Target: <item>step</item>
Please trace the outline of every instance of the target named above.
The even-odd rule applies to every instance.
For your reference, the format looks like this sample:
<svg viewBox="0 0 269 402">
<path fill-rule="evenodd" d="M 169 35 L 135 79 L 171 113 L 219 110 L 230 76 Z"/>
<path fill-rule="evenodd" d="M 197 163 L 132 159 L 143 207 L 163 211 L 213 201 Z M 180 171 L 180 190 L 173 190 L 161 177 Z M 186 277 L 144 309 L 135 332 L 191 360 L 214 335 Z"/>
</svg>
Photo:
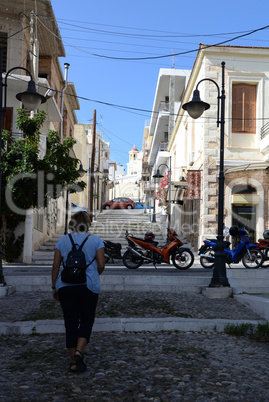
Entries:
<svg viewBox="0 0 269 402">
<path fill-rule="evenodd" d="M 176 293 L 187 292 L 201 293 L 202 287 L 207 286 L 211 278 L 204 276 L 191 276 L 177 275 L 179 276 L 171 275 L 160 275 L 156 276 L 152 275 L 119 275 L 107 274 L 101 276 L 101 286 L 103 291 L 151 291 L 174 292 Z M 14 276 L 4 275 L 8 286 L 15 286 L 17 292 L 26 292 L 34 290 L 43 291 L 51 291 L 51 279 L 50 275 L 22 276 L 18 275 Z"/>
<path fill-rule="evenodd" d="M 250 295 L 246 294 L 234 295 L 234 298 L 239 302 L 258 314 L 267 320 L 269 319 L 269 295 L 267 290 L 266 294 L 263 294 L 263 292 L 257 292 L 257 294 L 254 294 Z"/>
<path fill-rule="evenodd" d="M 146 231 L 151 230 L 154 232 L 156 241 L 162 246 L 164 245 L 166 241 L 161 232 L 159 225 L 156 223 L 149 222 L 149 216 L 136 211 L 130 211 L 122 210 L 118 211 L 105 211 L 101 214 L 97 214 L 97 220 L 91 224 L 91 233 L 100 237 L 102 239 L 122 244 L 122 255 L 126 250 L 128 243 L 126 237 L 126 231 L 133 234 L 136 237 L 143 238 Z M 61 229 L 58 233 L 54 234 L 51 238 L 39 247 L 39 249 L 33 252 L 32 259 L 33 264 L 46 264 L 44 265 L 52 264 L 55 247 L 60 238 L 64 235 L 64 229 Z"/>
<path fill-rule="evenodd" d="M 269 293 L 269 270 L 261 268 L 257 269 L 235 268 L 227 269 L 227 276 L 230 286 L 233 288 L 234 294 L 240 294 L 245 293 L 249 294 L 262 293 Z"/>
</svg>

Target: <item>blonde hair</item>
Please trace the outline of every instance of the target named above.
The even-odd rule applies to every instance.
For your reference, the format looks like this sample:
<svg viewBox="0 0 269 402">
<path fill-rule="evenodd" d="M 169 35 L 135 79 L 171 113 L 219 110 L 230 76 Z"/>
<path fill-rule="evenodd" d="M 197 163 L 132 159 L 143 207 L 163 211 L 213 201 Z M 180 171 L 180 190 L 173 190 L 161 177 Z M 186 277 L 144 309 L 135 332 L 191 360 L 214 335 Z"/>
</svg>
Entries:
<svg viewBox="0 0 269 402">
<path fill-rule="evenodd" d="M 74 232 L 88 232 L 89 228 L 90 228 L 91 224 L 90 216 L 85 212 L 83 211 L 79 211 L 72 215 L 71 219 L 69 223 L 69 229 Z"/>
</svg>

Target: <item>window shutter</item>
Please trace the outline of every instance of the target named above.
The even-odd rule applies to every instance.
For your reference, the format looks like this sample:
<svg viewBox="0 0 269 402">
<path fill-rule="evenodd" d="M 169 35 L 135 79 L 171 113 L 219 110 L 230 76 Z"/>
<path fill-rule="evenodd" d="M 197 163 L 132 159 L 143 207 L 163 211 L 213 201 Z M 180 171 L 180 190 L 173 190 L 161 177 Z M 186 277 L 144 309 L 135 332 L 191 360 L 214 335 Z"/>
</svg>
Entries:
<svg viewBox="0 0 269 402">
<path fill-rule="evenodd" d="M 7 109 L 6 107 L 6 113 L 2 108 L 2 129 L 4 129 L 10 132 L 12 132 L 12 127 L 13 113 L 13 109 L 12 107 L 8 107 Z"/>
<path fill-rule="evenodd" d="M 232 132 L 239 132 L 243 131 L 242 129 L 242 125 L 243 105 L 243 90 L 242 85 L 241 85 L 235 84 L 237 85 L 233 85 L 232 90 Z"/>
<path fill-rule="evenodd" d="M 245 100 L 244 102 L 245 106 L 244 115 L 245 127 L 244 131 L 248 133 L 255 133 L 256 131 L 256 86 L 252 85 L 245 85 Z"/>
<path fill-rule="evenodd" d="M 238 84 L 234 84 L 232 88 L 232 132 L 235 133 L 243 132 L 248 133 L 256 133 L 256 85 Z"/>
</svg>

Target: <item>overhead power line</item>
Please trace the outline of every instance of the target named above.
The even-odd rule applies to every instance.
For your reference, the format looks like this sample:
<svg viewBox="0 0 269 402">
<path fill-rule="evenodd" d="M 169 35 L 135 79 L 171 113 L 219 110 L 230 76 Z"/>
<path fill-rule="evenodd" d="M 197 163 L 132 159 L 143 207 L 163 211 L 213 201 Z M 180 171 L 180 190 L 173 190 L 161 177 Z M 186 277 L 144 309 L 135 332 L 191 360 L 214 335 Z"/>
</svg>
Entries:
<svg viewBox="0 0 269 402">
<path fill-rule="evenodd" d="M 159 114 L 159 110 L 157 111 L 146 109 L 117 104 L 109 102 L 102 101 L 72 94 L 65 91 L 65 95 L 68 96 L 81 100 L 82 100 L 99 104 L 116 108 L 123 110 L 126 110 L 132 112 L 141 112 L 158 115 Z M 39 83 L 38 86 L 42 88 L 48 89 L 52 89 L 55 93 L 60 93 L 62 92 L 58 90 L 53 88 L 49 88 Z M 9 76 L 17 80 L 26 82 L 25 81 L 17 76 L 10 74 Z M 263 117 L 259 118 L 256 118 L 257 121 L 261 120 L 262 121 L 268 119 L 269 119 L 269 117 Z M 170 116 L 179 116 L 178 113 L 169 113 Z M 207 118 L 211 119 L 211 118 L 202 116 L 199 118 Z M 213 120 L 215 120 L 215 117 L 212 117 L 212 121 Z"/>
<path fill-rule="evenodd" d="M 93 56 L 100 58 L 108 59 L 113 60 L 132 61 L 143 60 L 149 60 L 166 58 L 171 57 L 171 53 L 164 55 L 153 56 L 139 57 L 120 57 L 110 56 L 89 52 L 88 52 L 76 46 L 74 46 L 67 42 L 63 40 L 63 42 L 68 44 L 69 46 L 74 48 L 82 52 L 87 53 Z M 205 48 L 209 48 L 222 45 L 237 40 L 237 39 L 251 35 L 256 32 L 258 32 L 269 28 L 269 24 L 268 26 L 261 27 L 236 36 L 230 39 L 225 40 L 212 45 L 206 45 Z M 178 56 L 187 54 L 195 52 L 196 52 L 200 49 L 196 49 L 184 51 L 172 54 L 174 55 L 172 56 Z M 58 36 L 47 27 L 40 19 L 41 18 L 37 18 L 38 20 L 44 27 L 46 29 L 53 35 L 59 39 L 62 39 Z"/>
<path fill-rule="evenodd" d="M 139 34 L 135 33 L 119 32 L 112 31 L 102 30 L 86 27 L 79 25 L 63 22 L 65 20 L 58 19 L 62 24 L 78 28 L 81 30 L 84 30 L 96 33 L 124 36 L 133 37 L 138 38 L 136 37 L 149 38 L 183 38 L 187 38 L 202 37 L 200 36 L 207 37 L 217 36 L 228 35 L 243 34 L 249 32 L 247 31 L 243 31 L 228 33 L 224 33 L 202 34 L 192 34 L 172 33 L 163 35 L 155 35 Z M 165 34 L 165 31 L 161 31 L 164 32 Z"/>
</svg>

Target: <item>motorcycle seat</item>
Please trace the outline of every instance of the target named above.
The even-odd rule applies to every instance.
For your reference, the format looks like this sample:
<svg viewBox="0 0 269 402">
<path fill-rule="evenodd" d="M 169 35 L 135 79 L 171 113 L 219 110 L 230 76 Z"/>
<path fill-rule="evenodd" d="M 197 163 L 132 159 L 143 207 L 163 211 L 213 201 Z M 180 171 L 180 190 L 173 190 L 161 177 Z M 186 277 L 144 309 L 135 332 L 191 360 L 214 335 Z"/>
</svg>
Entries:
<svg viewBox="0 0 269 402">
<path fill-rule="evenodd" d="M 154 245 L 155 246 L 157 246 L 158 242 L 151 240 L 146 240 L 143 238 L 136 237 L 134 236 L 130 236 L 131 239 L 134 239 L 148 243 L 150 243 Z"/>
<path fill-rule="evenodd" d="M 148 243 L 150 243 L 154 245 L 155 246 L 159 245 L 158 244 L 158 242 L 157 241 L 149 240 L 144 240 Z"/>
<path fill-rule="evenodd" d="M 121 246 L 122 247 L 120 243 L 116 243 L 106 240 L 104 240 L 105 245 L 109 248 L 115 248 L 119 250 L 121 250 Z"/>
<path fill-rule="evenodd" d="M 263 243 L 267 245 L 269 245 L 269 240 L 263 239 L 258 239 L 259 244 L 260 243 Z"/>
</svg>

